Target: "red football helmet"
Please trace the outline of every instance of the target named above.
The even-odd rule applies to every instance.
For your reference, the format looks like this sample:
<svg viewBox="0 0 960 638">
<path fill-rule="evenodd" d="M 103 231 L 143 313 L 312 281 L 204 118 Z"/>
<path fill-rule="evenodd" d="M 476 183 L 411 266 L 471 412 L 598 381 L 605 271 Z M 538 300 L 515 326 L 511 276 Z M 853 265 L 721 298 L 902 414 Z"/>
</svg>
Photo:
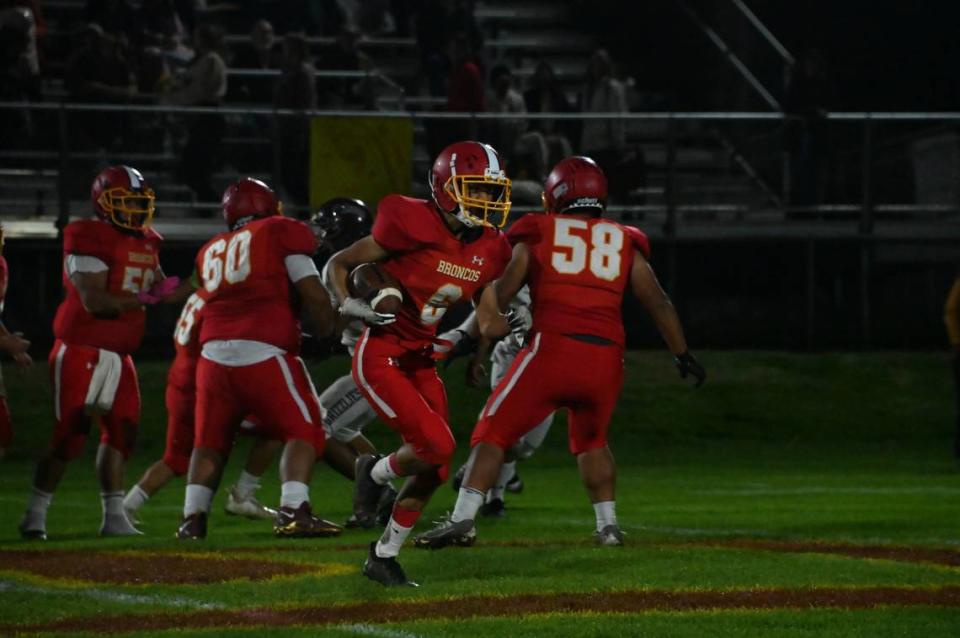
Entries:
<svg viewBox="0 0 960 638">
<path fill-rule="evenodd" d="M 560 161 L 551 171 L 546 180 L 542 197 L 544 208 L 547 213 L 563 213 L 573 210 L 587 209 L 587 211 L 600 216 L 605 208 L 608 190 L 606 177 L 598 165 L 591 158 L 582 156 L 571 156 Z"/>
<path fill-rule="evenodd" d="M 484 225 L 500 228 L 506 224 L 510 209 L 511 182 L 506 176 L 499 154 L 489 145 L 473 141 L 466 141 L 451 144 L 438 155 L 429 173 L 428 179 L 434 201 L 438 207 L 445 212 L 452 214 L 469 227 Z M 494 221 L 490 220 L 491 214 L 500 214 L 500 218 Z"/>
<path fill-rule="evenodd" d="M 118 227 L 130 230 L 142 230 L 150 225 L 155 211 L 155 194 L 137 169 L 124 165 L 109 167 L 100 172 L 94 180 L 91 189 L 91 197 L 94 209 L 98 217 L 113 224 Z"/>
<path fill-rule="evenodd" d="M 282 214 L 282 204 L 272 189 L 262 181 L 250 177 L 246 177 L 229 185 L 224 192 L 222 198 L 222 205 L 223 215 L 228 227 L 232 229 L 238 222 L 247 218 L 254 218 L 265 217 Z"/>
</svg>

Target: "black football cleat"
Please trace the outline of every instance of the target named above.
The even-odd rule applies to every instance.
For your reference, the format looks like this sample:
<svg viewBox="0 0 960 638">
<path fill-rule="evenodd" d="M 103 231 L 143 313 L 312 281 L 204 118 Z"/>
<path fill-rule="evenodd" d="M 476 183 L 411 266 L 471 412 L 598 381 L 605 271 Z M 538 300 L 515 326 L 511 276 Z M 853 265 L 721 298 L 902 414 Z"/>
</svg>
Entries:
<svg viewBox="0 0 960 638">
<path fill-rule="evenodd" d="M 481 506 L 479 511 L 482 516 L 487 517 L 504 517 L 506 514 L 506 509 L 504 501 L 501 499 L 494 499 L 485 503 Z"/>
<path fill-rule="evenodd" d="M 310 503 L 305 501 L 297 508 L 286 506 L 280 508 L 275 519 L 274 530 L 275 536 L 286 538 L 306 538 L 339 536 L 344 531 L 342 527 L 330 521 L 315 516 L 312 512 Z"/>
<path fill-rule="evenodd" d="M 515 472 L 512 478 L 506 483 L 505 488 L 508 491 L 512 493 L 522 493 L 524 486 L 524 481 L 520 478 L 519 473 Z"/>
<path fill-rule="evenodd" d="M 21 536 L 24 540 L 39 541 L 43 541 L 47 540 L 47 534 L 45 528 L 45 521 L 27 511 L 18 526 L 18 530 Z"/>
<path fill-rule="evenodd" d="M 181 540 L 202 540 L 206 538 L 207 532 L 207 512 L 196 512 L 184 518 L 176 533 L 176 537 Z"/>
<path fill-rule="evenodd" d="M 389 523 L 398 493 L 393 487 L 388 484 L 385 487 L 378 504 L 375 522 L 377 526 L 384 527 Z"/>
<path fill-rule="evenodd" d="M 379 503 L 387 486 L 378 484 L 372 479 L 371 472 L 374 466 L 383 456 L 378 454 L 367 454 L 357 457 L 356 466 L 353 505 L 353 512 L 359 526 L 365 528 L 372 528 L 376 523 Z"/>
<path fill-rule="evenodd" d="M 403 569 L 395 557 L 380 557 L 376 555 L 376 541 L 370 543 L 368 555 L 363 565 L 362 572 L 366 577 L 387 587 L 402 586 L 419 587 L 418 583 L 408 580 Z"/>
</svg>

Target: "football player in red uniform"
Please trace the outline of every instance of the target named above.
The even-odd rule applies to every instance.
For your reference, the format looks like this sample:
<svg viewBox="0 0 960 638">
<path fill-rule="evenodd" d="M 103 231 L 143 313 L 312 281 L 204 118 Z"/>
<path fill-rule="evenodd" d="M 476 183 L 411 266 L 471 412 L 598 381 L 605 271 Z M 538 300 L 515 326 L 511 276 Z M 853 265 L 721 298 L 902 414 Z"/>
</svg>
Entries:
<svg viewBox="0 0 960 638">
<path fill-rule="evenodd" d="M 32 360 L 27 351 L 31 343 L 18 334 L 10 333 L 0 320 L 0 349 L 10 355 L 21 369 L 32 365 Z M 3 381 L 2 373 L 0 373 L 0 459 L 2 459 L 12 440 L 12 422 L 6 399 L 6 393 Z M 9 278 L 8 265 L 3 255 L 4 239 L 4 229 L 0 223 L 0 316 L 2 316 Z"/>
<path fill-rule="evenodd" d="M 139 347 L 144 333 L 145 307 L 167 299 L 180 283 L 178 277 L 165 278 L 159 264 L 160 235 L 150 227 L 156 198 L 139 171 L 128 166 L 111 166 L 97 175 L 90 190 L 96 217 L 72 222 L 64 230 L 63 284 L 67 293 L 57 312 L 53 325 L 56 339 L 49 357 L 56 422 L 51 446 L 37 464 L 32 493 L 19 529 L 25 538 L 46 538 L 46 512 L 68 462 L 79 456 L 93 421 L 98 424 L 101 434 L 96 463 L 104 511 L 100 535 L 138 535 L 122 509 L 124 464 L 132 451 L 139 421 L 140 400 L 136 371 L 130 353 Z"/>
<path fill-rule="evenodd" d="M 646 236 L 638 229 L 603 219 L 608 184 L 600 168 L 588 157 L 569 157 L 556 164 L 545 182 L 543 197 L 546 215 L 527 215 L 516 222 L 508 233 L 514 246 L 512 259 L 503 277 L 485 290 L 477 311 L 481 333 L 490 337 L 506 334 L 510 328 L 501 313 L 525 283 L 529 283 L 533 307 L 533 325 L 526 345 L 489 398 L 472 435 L 473 450 L 453 513 L 414 541 L 418 547 L 439 548 L 452 544 L 469 545 L 475 540 L 474 520 L 487 492 L 497 477 L 507 449 L 556 409 L 567 409 L 569 449 L 576 457 L 582 480 L 595 510 L 597 525 L 595 538 L 602 545 L 621 545 L 624 539 L 615 516 L 615 463 L 607 442 L 607 428 L 623 382 L 624 330 L 621 313 L 622 296 L 628 285 L 649 312 L 675 359 L 681 377 L 696 376 L 698 387 L 705 377 L 704 370 L 689 352 L 678 316 L 648 262 L 650 247 Z"/>
<path fill-rule="evenodd" d="M 180 539 L 197 539 L 206 537 L 208 511 L 237 430 L 246 414 L 257 418 L 265 435 L 284 439 L 285 443 L 281 464 L 281 501 L 273 531 L 279 536 L 330 536 L 340 534 L 343 528 L 312 515 L 308 486 L 315 459 L 323 453 L 325 441 L 319 400 L 302 360 L 298 357 L 301 337 L 299 307 L 306 309 L 318 337 L 331 334 L 335 315 L 312 258 L 317 249 L 316 239 L 307 224 L 282 216 L 281 204 L 273 190 L 259 180 L 245 178 L 226 187 L 221 204 L 228 230 L 214 237 L 198 253 L 196 267 L 207 296 L 200 333 L 201 354 L 196 373 L 195 445 L 190 462 L 182 523 L 177 533 Z"/>
<path fill-rule="evenodd" d="M 353 375 L 358 387 L 383 420 L 401 435 L 404 444 L 389 456 L 363 455 L 357 461 L 353 514 L 361 521 L 374 516 L 380 496 L 391 478 L 408 477 L 396 500 L 392 516 L 380 540 L 371 544 L 362 572 L 370 578 L 387 586 L 409 583 L 395 558 L 433 492 L 447 477 L 455 445 L 449 426 L 445 389 L 436 371 L 434 349 L 437 325 L 451 304 L 470 299 L 502 273 L 510 255 L 510 246 L 499 229 L 505 222 L 510 208 L 510 184 L 496 150 L 478 142 L 458 142 L 444 149 L 434 162 L 429 179 L 433 202 L 391 194 L 380 201 L 371 235 L 332 257 L 329 266 L 342 315 L 361 319 L 368 324 L 358 342 L 353 360 Z M 403 303 L 397 316 L 377 313 L 365 300 L 348 296 L 347 279 L 354 266 L 377 262 L 403 286 Z"/>
<path fill-rule="evenodd" d="M 199 333 L 208 294 L 203 287 L 195 290 L 185 302 L 173 335 L 175 357 L 168 373 L 165 400 L 167 415 L 166 447 L 163 457 L 148 468 L 139 482 L 128 491 L 123 502 L 126 513 L 131 520 L 145 502 L 172 479 L 186 474 L 194 444 L 194 415 L 196 399 L 196 371 L 200 354 Z M 258 519 L 273 519 L 278 512 L 261 504 L 254 494 L 260 488 L 260 479 L 274 459 L 282 446 L 280 439 L 258 437 L 251 449 L 246 465 L 237 483 L 229 489 L 225 511 L 229 514 Z M 244 421 L 241 430 L 256 434 L 256 423 Z M 199 286 L 194 277 L 190 280 Z"/>
</svg>

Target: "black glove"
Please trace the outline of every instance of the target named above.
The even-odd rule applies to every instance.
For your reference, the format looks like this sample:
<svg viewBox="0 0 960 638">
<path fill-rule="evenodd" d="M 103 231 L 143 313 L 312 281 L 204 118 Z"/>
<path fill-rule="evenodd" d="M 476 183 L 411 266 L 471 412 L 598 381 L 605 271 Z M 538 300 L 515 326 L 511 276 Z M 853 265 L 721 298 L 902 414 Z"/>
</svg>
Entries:
<svg viewBox="0 0 960 638">
<path fill-rule="evenodd" d="M 674 360 L 681 378 L 685 379 L 688 374 L 698 379 L 694 387 L 700 387 L 706 379 L 706 372 L 702 366 L 689 351 L 676 356 Z"/>
</svg>

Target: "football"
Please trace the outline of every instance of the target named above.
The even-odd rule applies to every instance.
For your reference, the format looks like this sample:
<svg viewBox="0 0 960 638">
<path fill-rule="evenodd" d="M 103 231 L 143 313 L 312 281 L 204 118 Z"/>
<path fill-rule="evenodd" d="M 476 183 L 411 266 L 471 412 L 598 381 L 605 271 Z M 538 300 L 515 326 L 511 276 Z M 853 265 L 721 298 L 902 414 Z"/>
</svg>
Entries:
<svg viewBox="0 0 960 638">
<path fill-rule="evenodd" d="M 396 314 L 400 309 L 403 299 L 400 283 L 392 276 L 375 263 L 364 263 L 353 269 L 348 278 L 348 290 L 351 296 L 366 299 L 377 313 Z"/>
</svg>

